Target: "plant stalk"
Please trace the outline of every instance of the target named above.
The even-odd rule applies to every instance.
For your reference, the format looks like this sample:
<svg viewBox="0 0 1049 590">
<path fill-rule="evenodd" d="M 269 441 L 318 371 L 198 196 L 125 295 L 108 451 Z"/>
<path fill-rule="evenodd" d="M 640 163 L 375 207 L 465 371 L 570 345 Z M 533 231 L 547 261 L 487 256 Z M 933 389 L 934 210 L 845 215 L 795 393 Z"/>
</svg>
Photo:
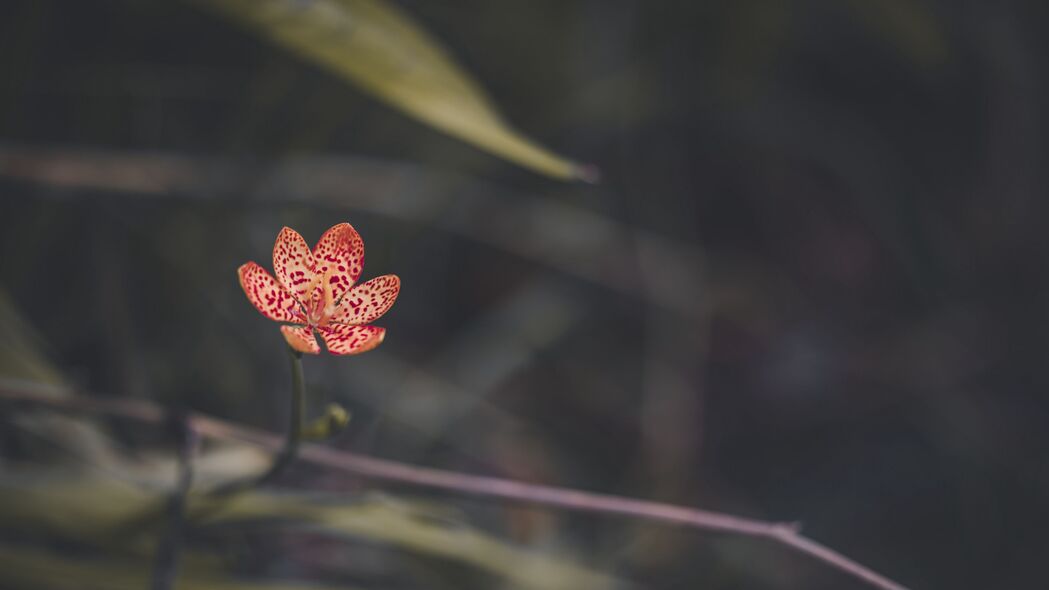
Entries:
<svg viewBox="0 0 1049 590">
<path fill-rule="evenodd" d="M 281 449 L 268 470 L 256 477 L 229 483 L 213 490 L 212 494 L 219 496 L 224 496 L 252 489 L 268 483 L 280 476 L 294 461 L 298 454 L 303 435 L 306 400 L 304 378 L 302 364 L 302 353 L 288 347 L 288 351 L 291 369 L 291 401 L 288 431 Z"/>
<path fill-rule="evenodd" d="M 302 364 L 302 353 L 288 347 L 292 378 L 291 406 L 289 413 L 289 424 L 288 431 L 284 446 L 270 468 L 255 481 L 254 486 L 261 486 L 277 478 L 296 459 L 302 439 L 304 426 L 306 402 L 304 378 Z"/>
</svg>

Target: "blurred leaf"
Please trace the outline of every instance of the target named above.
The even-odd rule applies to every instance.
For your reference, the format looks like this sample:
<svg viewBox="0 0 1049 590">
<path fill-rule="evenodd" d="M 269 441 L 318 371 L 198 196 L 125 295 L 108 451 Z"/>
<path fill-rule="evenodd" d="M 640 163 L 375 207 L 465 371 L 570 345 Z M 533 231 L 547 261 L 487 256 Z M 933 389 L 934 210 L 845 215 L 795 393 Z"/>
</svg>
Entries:
<svg viewBox="0 0 1049 590">
<path fill-rule="evenodd" d="M 617 586 L 612 578 L 561 559 L 520 548 L 494 538 L 434 511 L 413 503 L 373 497 L 361 502 L 347 503 L 330 496 L 252 493 L 239 496 L 208 518 L 211 522 L 245 524 L 278 517 L 324 533 L 386 542 L 414 552 L 456 561 L 500 576 L 523 588 L 579 590 L 590 588 L 612 588 Z"/>
<path fill-rule="evenodd" d="M 726 5 L 728 14 L 722 27 L 722 46 L 717 53 L 723 72 L 717 88 L 730 101 L 734 102 L 765 94 L 764 86 L 770 82 L 768 70 L 785 53 L 784 48 L 789 41 L 794 27 L 794 12 L 797 6 L 778 0 L 741 0 Z"/>
<path fill-rule="evenodd" d="M 15 587 L 41 589 L 100 590 L 139 590 L 148 587 L 152 565 L 150 559 L 128 560 L 101 559 L 97 557 L 81 558 L 71 558 L 67 551 L 60 555 L 37 549 L 0 545 L 0 583 L 7 587 Z M 214 567 L 208 567 L 188 562 L 179 575 L 175 587 L 179 590 L 323 590 L 333 587 L 310 583 L 306 584 L 263 582 L 256 583 L 230 580 L 230 575 Z M 198 561 L 187 556 L 186 562 Z"/>
<path fill-rule="evenodd" d="M 477 83 L 452 60 L 440 44 L 398 9 L 381 0 L 216 0 L 202 5 L 216 8 L 232 18 L 258 29 L 268 37 L 352 81 L 368 92 L 423 122 L 520 165 L 549 176 L 562 179 L 587 178 L 593 173 L 539 146 L 510 127 L 493 107 Z"/>
<path fill-rule="evenodd" d="M 948 44 L 945 34 L 934 13 L 924 3 L 913 0 L 881 0 L 874 2 L 867 0 L 849 0 L 848 4 L 855 12 L 862 22 L 894 46 L 904 55 L 915 63 L 926 67 L 935 65 L 947 58 Z"/>
<path fill-rule="evenodd" d="M 42 340 L 31 326 L 22 317 L 5 291 L 0 290 L 0 377 L 12 378 L 49 384 L 57 384 L 62 382 L 59 372 L 46 359 L 40 351 Z"/>
<path fill-rule="evenodd" d="M 391 545 L 415 554 L 440 558 L 499 576 L 518 587 L 552 589 L 616 588 L 613 578 L 559 558 L 520 548 L 465 525 L 443 511 L 421 504 L 374 496 L 350 498 L 310 493 L 283 493 L 249 492 L 226 498 L 194 496 L 189 511 L 202 533 L 230 527 L 265 526 L 287 529 L 298 527 L 335 537 L 349 537 Z M 163 501 L 163 489 L 155 486 L 159 463 L 153 463 L 141 469 L 129 462 L 130 471 L 119 480 L 94 474 L 40 469 L 9 471 L 0 478 L 0 529 L 34 537 L 53 538 L 146 556 L 152 555 L 156 531 L 127 525 L 142 521 L 142 516 L 156 512 Z M 205 453 L 203 465 L 223 465 L 229 461 L 211 461 Z"/>
<path fill-rule="evenodd" d="M 19 428 L 9 434 L 13 438 L 18 438 L 23 451 L 41 456 L 54 456 L 55 447 L 75 448 L 81 462 L 87 461 L 97 466 L 111 467 L 121 462 L 111 440 L 100 431 L 95 423 L 87 419 L 45 412 L 26 412 L 3 415 Z M 25 320 L 5 291 L 0 290 L 0 380 L 16 382 L 22 387 L 27 387 L 27 382 L 47 395 L 64 396 L 67 389 L 59 386 L 64 381 L 60 371 L 42 353 L 43 341 L 29 322 Z"/>
</svg>

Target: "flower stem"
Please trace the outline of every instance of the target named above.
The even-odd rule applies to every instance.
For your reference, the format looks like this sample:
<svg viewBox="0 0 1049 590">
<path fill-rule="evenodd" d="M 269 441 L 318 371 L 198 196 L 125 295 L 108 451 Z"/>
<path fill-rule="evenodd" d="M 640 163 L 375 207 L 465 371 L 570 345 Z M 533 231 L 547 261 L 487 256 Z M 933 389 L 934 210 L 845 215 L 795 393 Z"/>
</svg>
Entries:
<svg viewBox="0 0 1049 590">
<path fill-rule="evenodd" d="M 285 438 L 283 446 L 268 470 L 257 477 L 232 482 L 213 489 L 212 494 L 219 496 L 224 496 L 249 490 L 268 483 L 281 475 L 297 456 L 303 436 L 306 400 L 304 379 L 302 365 L 302 353 L 289 347 L 288 352 L 290 361 L 292 378 L 292 390 L 288 432 Z"/>
<path fill-rule="evenodd" d="M 262 485 L 271 481 L 280 475 L 296 459 L 303 434 L 306 401 L 305 396 L 305 388 L 302 364 L 302 354 L 289 347 L 288 349 L 292 376 L 292 391 L 288 433 L 285 442 L 284 446 L 271 467 L 256 480 L 254 486 Z"/>
</svg>

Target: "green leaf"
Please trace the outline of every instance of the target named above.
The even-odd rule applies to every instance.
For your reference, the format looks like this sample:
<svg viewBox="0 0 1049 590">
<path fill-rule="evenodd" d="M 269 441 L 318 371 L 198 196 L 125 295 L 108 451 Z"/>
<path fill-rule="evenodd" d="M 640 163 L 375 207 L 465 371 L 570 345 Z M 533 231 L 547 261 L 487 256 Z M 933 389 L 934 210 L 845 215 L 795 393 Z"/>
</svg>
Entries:
<svg viewBox="0 0 1049 590">
<path fill-rule="evenodd" d="M 237 21 L 253 27 L 269 38 L 353 82 L 369 93 L 425 123 L 517 164 L 554 178 L 594 180 L 595 171 L 590 167 L 578 165 L 538 145 L 509 126 L 491 104 L 478 84 L 454 62 L 440 45 L 405 14 L 383 0 L 205 0 L 201 5 L 216 9 Z"/>
<path fill-rule="evenodd" d="M 214 512 L 208 510 L 207 522 L 244 525 L 279 518 L 288 526 L 304 527 L 314 532 L 382 542 L 416 553 L 458 562 L 500 576 L 518 587 L 548 590 L 566 590 L 607 589 L 620 587 L 614 578 L 588 569 L 561 558 L 514 546 L 461 523 L 446 510 L 430 509 L 420 503 L 372 495 L 351 503 L 331 495 L 303 494 L 278 494 L 253 492 L 239 495 Z"/>
<path fill-rule="evenodd" d="M 6 292 L 0 288 L 0 377 L 49 384 L 57 384 L 63 382 L 60 373 L 45 357 L 41 350 L 43 346 L 42 340 L 31 325 L 22 316 Z"/>
<path fill-rule="evenodd" d="M 396 547 L 408 554 L 433 557 L 500 577 L 516 587 L 549 590 L 608 589 L 622 587 L 615 579 L 565 559 L 514 545 L 471 527 L 442 508 L 376 495 L 349 497 L 310 493 L 275 493 L 251 491 L 224 498 L 196 494 L 191 497 L 188 516 L 199 534 L 219 532 L 218 539 L 228 538 L 228 528 L 267 527 L 276 531 L 300 528 L 334 537 L 368 541 Z M 153 554 L 162 520 L 142 517 L 162 514 L 164 488 L 158 485 L 161 473 L 171 471 L 171 465 L 153 460 L 141 464 L 127 463 L 120 473 L 96 474 L 37 468 L 12 470 L 0 478 L 0 529 L 32 538 L 59 539 L 145 560 Z M 214 460 L 206 452 L 197 463 L 208 480 L 233 457 Z M 139 572 L 124 573 L 120 579 L 135 579 Z M 198 559 L 197 566 L 209 565 Z"/>
</svg>

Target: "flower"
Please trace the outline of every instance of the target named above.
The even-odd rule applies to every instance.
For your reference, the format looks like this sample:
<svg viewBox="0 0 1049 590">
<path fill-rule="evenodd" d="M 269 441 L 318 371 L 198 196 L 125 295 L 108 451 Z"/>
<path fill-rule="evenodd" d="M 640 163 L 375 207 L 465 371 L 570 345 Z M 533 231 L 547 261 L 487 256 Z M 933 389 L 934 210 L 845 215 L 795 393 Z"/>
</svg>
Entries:
<svg viewBox="0 0 1049 590">
<path fill-rule="evenodd" d="M 373 349 L 383 341 L 386 329 L 367 324 L 381 317 L 393 304 L 400 290 L 400 279 L 395 275 L 384 275 L 354 286 L 362 271 L 364 256 L 364 245 L 359 233 L 348 223 L 341 223 L 326 231 L 311 252 L 302 236 L 286 226 L 282 229 L 276 240 L 273 251 L 273 267 L 276 278 L 255 262 L 248 262 L 238 269 L 240 283 L 250 302 L 267 318 L 293 325 L 282 325 L 280 329 L 290 347 L 300 352 L 318 354 L 320 349 L 314 334 L 320 333 L 330 353 L 338 355 L 358 354 Z"/>
</svg>

